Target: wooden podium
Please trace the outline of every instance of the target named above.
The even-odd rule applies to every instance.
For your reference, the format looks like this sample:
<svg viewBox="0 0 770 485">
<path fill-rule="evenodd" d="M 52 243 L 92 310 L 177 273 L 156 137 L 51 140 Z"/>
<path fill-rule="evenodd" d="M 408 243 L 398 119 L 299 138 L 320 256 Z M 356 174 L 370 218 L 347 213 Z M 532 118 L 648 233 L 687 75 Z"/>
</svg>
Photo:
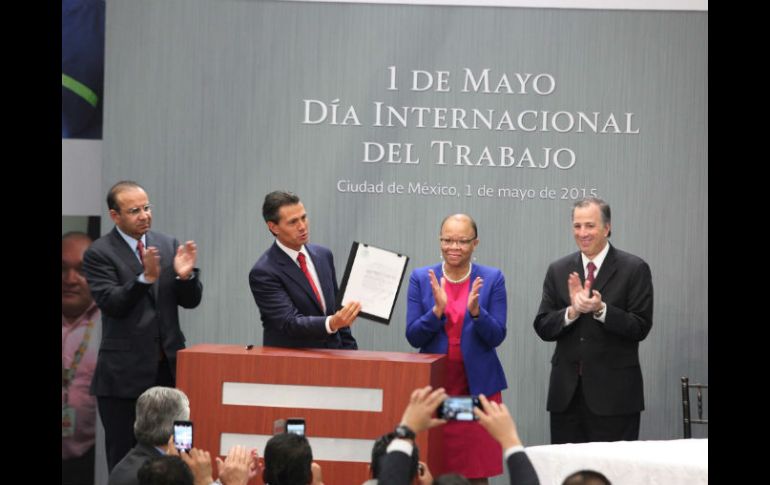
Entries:
<svg viewBox="0 0 770 485">
<path fill-rule="evenodd" d="M 177 353 L 177 385 L 190 399 L 191 419 L 194 423 L 194 446 L 211 452 L 211 456 L 227 454 L 228 449 L 222 449 L 223 433 L 238 444 L 249 445 L 250 436 L 232 438 L 232 435 L 258 435 L 261 444 L 273 434 L 273 424 L 276 419 L 302 416 L 307 422 L 307 436 L 313 446 L 314 439 L 329 445 L 327 452 L 313 448 L 314 460 L 322 466 L 324 482 L 330 485 L 357 485 L 368 479 L 368 466 L 372 440 L 396 428 L 413 389 L 427 385 L 440 388 L 444 382 L 445 355 L 434 354 L 316 349 L 294 349 L 270 347 L 255 347 L 248 350 L 244 346 L 208 344 L 200 344 Z M 440 475 L 443 467 L 440 429 L 419 434 L 417 440 L 421 460 L 426 461 L 434 476 Z M 342 404 L 323 401 L 324 387 L 342 388 L 353 393 L 362 392 L 369 396 L 369 408 L 365 410 L 334 409 L 334 407 L 356 407 L 358 399 L 354 397 Z M 345 442 L 357 449 L 353 460 L 324 460 L 324 455 L 331 456 L 338 450 L 344 448 Z M 299 402 L 297 395 L 303 395 L 307 405 L 290 407 L 286 403 Z M 245 401 L 234 404 L 236 387 Z M 286 400 L 280 397 L 286 388 Z M 264 450 L 257 445 L 261 457 Z"/>
</svg>

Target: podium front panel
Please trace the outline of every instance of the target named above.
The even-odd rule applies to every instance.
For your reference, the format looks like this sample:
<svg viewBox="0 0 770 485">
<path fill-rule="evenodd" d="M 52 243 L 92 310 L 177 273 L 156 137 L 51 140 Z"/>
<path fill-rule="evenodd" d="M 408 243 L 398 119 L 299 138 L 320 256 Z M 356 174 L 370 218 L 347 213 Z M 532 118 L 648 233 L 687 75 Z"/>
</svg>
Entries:
<svg viewBox="0 0 770 485">
<path fill-rule="evenodd" d="M 431 354 L 320 349 L 293 349 L 270 347 L 257 347 L 247 350 L 244 346 L 204 344 L 177 352 L 177 387 L 188 395 L 191 406 L 191 419 L 194 423 L 194 446 L 223 457 L 233 443 L 257 448 L 263 457 L 265 443 L 273 434 L 274 420 L 300 416 L 306 420 L 306 434 L 313 449 L 314 460 L 322 466 L 324 482 L 330 484 L 360 484 L 368 478 L 368 466 L 374 439 L 396 428 L 413 389 L 428 385 L 443 386 L 445 355 Z M 421 433 L 417 439 L 421 460 L 426 461 L 435 477 L 443 471 L 440 429 Z"/>
</svg>

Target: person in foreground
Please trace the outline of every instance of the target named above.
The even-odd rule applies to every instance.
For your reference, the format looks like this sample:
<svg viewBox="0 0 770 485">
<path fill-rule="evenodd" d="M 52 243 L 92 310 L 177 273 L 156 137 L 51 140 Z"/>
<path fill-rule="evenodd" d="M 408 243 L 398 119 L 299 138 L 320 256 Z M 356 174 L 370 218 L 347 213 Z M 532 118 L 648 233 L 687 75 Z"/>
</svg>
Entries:
<svg viewBox="0 0 770 485">
<path fill-rule="evenodd" d="M 372 448 L 371 458 L 369 467 L 371 478 L 361 485 L 378 485 L 378 480 L 381 469 L 381 461 L 386 453 L 388 445 L 397 437 L 395 432 L 390 432 L 381 436 L 376 440 Z M 426 463 L 420 460 L 418 447 L 415 443 L 411 456 L 411 462 L 409 475 L 411 485 L 433 485 L 434 481 L 431 473 Z"/>
<path fill-rule="evenodd" d="M 280 433 L 269 439 L 265 446 L 264 467 L 262 477 L 265 485 L 323 485 L 321 466 L 313 461 L 312 450 L 306 436 L 289 433 Z"/>
<path fill-rule="evenodd" d="M 173 424 L 175 420 L 188 420 L 190 413 L 189 401 L 186 395 L 180 390 L 168 387 L 154 386 L 142 393 L 136 401 L 136 420 L 133 426 L 137 444 L 112 470 L 109 476 L 108 485 L 138 485 L 137 473 L 144 463 L 153 458 L 168 454 L 173 447 Z"/>
<path fill-rule="evenodd" d="M 443 388 L 433 390 L 430 385 L 413 391 L 400 423 L 395 432 L 399 438 L 393 440 L 381 462 L 381 470 L 378 485 L 407 485 L 409 481 L 411 454 L 417 434 L 430 428 L 444 424 L 445 420 L 431 417 L 437 408 L 448 396 Z M 479 398 L 482 409 L 473 409 L 480 423 L 503 448 L 511 485 L 539 485 L 539 480 L 533 467 L 525 452 L 514 423 L 505 405 L 490 401 L 480 394 Z"/>
</svg>

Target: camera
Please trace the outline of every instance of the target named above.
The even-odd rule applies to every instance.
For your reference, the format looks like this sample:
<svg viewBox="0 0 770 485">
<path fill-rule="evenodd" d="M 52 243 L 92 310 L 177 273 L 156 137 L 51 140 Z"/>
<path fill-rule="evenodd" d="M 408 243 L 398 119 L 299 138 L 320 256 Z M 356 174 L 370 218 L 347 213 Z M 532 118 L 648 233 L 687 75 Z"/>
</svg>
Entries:
<svg viewBox="0 0 770 485">
<path fill-rule="evenodd" d="M 193 448 L 193 423 L 190 421 L 174 421 L 173 430 L 174 428 L 174 445 L 177 450 L 188 452 Z"/>
<path fill-rule="evenodd" d="M 473 411 L 473 407 L 481 407 L 477 396 L 451 396 L 444 400 L 437 410 L 437 417 L 441 419 L 463 421 L 473 421 L 477 419 Z"/>
<path fill-rule="evenodd" d="M 276 419 L 273 424 L 273 434 L 290 433 L 300 435 L 305 435 L 306 426 L 304 418 L 288 418 L 282 419 Z"/>
<path fill-rule="evenodd" d="M 305 434 L 305 422 L 304 418 L 287 418 L 286 423 L 286 433 L 291 433 L 304 436 Z"/>
</svg>

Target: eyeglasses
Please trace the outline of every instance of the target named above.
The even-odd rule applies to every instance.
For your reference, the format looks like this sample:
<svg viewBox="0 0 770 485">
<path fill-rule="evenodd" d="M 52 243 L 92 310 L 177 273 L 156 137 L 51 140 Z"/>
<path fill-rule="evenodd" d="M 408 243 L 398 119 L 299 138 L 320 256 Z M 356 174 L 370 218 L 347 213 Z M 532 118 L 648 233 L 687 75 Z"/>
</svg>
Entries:
<svg viewBox="0 0 770 485">
<path fill-rule="evenodd" d="M 148 204 L 142 207 L 136 207 L 128 209 L 125 211 L 127 215 L 131 216 L 135 216 L 139 215 L 142 211 L 147 213 L 151 213 L 152 209 L 154 208 L 154 204 Z"/>
<path fill-rule="evenodd" d="M 468 239 L 461 239 L 457 240 L 446 238 L 439 238 L 442 247 L 451 247 L 455 245 L 464 248 L 468 248 L 475 239 L 476 238 Z"/>
</svg>

